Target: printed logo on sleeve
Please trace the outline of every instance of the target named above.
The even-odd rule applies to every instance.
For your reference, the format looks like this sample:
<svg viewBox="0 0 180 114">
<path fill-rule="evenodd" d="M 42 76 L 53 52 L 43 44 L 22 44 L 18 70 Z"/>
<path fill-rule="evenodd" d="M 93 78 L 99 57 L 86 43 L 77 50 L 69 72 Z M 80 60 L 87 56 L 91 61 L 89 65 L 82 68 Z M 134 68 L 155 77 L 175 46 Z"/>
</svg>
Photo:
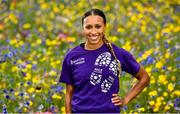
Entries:
<svg viewBox="0 0 180 114">
<path fill-rule="evenodd" d="M 79 58 L 75 60 L 71 60 L 71 65 L 77 65 L 85 63 L 85 58 Z"/>
</svg>

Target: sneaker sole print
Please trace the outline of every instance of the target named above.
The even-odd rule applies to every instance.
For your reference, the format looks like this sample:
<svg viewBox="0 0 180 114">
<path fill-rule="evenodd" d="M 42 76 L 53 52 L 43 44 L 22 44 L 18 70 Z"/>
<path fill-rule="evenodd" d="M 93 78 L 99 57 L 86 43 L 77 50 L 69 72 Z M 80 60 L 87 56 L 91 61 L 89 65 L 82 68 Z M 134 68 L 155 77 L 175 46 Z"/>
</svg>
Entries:
<svg viewBox="0 0 180 114">
<path fill-rule="evenodd" d="M 90 76 L 90 82 L 92 85 L 96 85 L 100 83 L 102 78 L 102 69 L 98 67 L 104 66 L 109 68 L 108 69 L 115 75 L 113 76 L 108 76 L 108 78 L 103 81 L 102 80 L 101 87 L 101 91 L 104 92 L 108 92 L 112 85 L 114 81 L 117 76 L 118 72 L 117 71 L 117 65 L 115 60 L 114 59 L 111 63 L 111 54 L 109 52 L 105 52 L 105 53 L 100 54 L 97 58 L 94 64 L 95 67 L 93 71 Z"/>
</svg>

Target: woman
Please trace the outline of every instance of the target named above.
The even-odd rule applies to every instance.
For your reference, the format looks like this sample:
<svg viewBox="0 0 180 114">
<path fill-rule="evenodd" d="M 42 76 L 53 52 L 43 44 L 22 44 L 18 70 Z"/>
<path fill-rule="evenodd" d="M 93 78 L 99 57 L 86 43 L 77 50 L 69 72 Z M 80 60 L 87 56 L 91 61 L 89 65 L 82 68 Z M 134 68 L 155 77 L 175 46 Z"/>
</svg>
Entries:
<svg viewBox="0 0 180 114">
<path fill-rule="evenodd" d="M 116 45 L 112 44 L 106 39 L 104 34 L 106 25 L 106 19 L 104 14 L 101 10 L 97 9 L 92 9 L 85 13 L 82 19 L 83 30 L 86 37 L 85 43 L 80 44 L 67 53 L 63 63 L 62 70 L 60 78 L 60 82 L 66 83 L 66 90 L 65 107 L 67 113 L 79 113 L 83 112 L 92 113 L 99 113 L 97 112 L 106 113 L 120 113 L 120 108 L 128 103 L 139 94 L 148 83 L 150 79 L 147 73 L 136 61 L 130 53 L 123 49 L 116 46 Z M 123 100 L 118 96 L 119 86 L 119 78 L 122 70 L 131 74 L 138 79 L 137 83 L 126 96 Z"/>
</svg>

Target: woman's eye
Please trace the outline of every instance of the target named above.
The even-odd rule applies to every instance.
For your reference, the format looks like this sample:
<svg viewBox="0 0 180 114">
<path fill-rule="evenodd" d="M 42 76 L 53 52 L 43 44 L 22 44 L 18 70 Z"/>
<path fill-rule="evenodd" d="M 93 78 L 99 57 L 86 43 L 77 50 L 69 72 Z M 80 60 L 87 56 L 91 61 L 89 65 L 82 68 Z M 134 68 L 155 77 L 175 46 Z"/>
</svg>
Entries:
<svg viewBox="0 0 180 114">
<path fill-rule="evenodd" d="M 87 26 L 84 28 L 89 29 L 91 28 L 91 26 Z"/>
<path fill-rule="evenodd" d="M 102 27 L 100 26 L 94 26 L 98 29 Z"/>
</svg>

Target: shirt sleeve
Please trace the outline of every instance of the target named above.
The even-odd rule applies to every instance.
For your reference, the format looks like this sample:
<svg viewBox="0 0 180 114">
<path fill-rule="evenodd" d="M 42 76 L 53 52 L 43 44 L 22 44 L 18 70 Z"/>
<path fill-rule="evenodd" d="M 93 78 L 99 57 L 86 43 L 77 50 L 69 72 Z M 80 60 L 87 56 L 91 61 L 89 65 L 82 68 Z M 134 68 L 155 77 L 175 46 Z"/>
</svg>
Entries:
<svg viewBox="0 0 180 114">
<path fill-rule="evenodd" d="M 138 73 L 140 69 L 140 65 L 135 59 L 132 54 L 131 54 L 127 51 L 124 50 L 123 59 L 123 63 L 122 67 L 124 71 L 130 73 L 128 74 L 134 75 Z"/>
<path fill-rule="evenodd" d="M 70 62 L 68 62 L 67 56 L 66 56 L 63 62 L 62 69 L 60 77 L 59 82 L 61 82 L 72 85 L 74 84 L 74 82 L 71 69 L 70 64 Z"/>
</svg>

